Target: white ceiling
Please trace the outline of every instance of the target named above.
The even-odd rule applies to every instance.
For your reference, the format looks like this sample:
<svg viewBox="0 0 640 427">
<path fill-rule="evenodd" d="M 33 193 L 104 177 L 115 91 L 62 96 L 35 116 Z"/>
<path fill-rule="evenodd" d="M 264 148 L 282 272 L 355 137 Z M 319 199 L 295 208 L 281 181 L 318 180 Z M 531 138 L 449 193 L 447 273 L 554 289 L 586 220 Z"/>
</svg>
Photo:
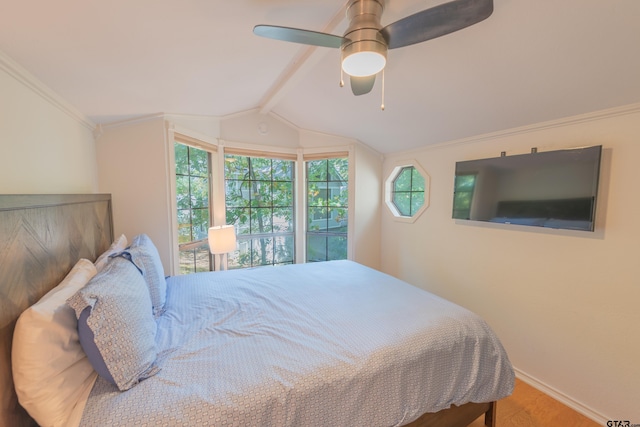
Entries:
<svg viewBox="0 0 640 427">
<path fill-rule="evenodd" d="M 252 34 L 253 25 L 261 23 L 325 31 L 341 35 L 346 27 L 343 0 L 0 0 L 0 49 L 96 123 L 105 123 L 125 118 L 160 113 L 224 116 L 254 109 L 278 115 L 300 128 L 358 139 L 383 154 L 640 102 L 640 0 L 494 0 L 494 13 L 487 20 L 466 29 L 428 42 L 389 51 L 385 80 L 385 110 L 381 112 L 381 76 L 370 94 L 355 98 L 348 87 L 339 88 L 339 51 L 260 38 Z M 442 0 L 388 0 L 382 20 L 383 26 L 415 12 L 440 4 Z"/>
</svg>

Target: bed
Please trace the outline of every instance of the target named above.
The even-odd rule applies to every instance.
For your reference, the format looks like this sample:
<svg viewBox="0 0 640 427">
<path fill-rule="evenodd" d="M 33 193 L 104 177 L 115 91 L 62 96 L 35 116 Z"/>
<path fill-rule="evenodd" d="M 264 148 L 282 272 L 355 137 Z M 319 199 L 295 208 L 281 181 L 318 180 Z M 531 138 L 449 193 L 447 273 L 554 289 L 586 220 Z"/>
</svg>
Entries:
<svg viewBox="0 0 640 427">
<path fill-rule="evenodd" d="M 512 393 L 514 377 L 512 367 L 497 337 L 483 320 L 465 309 L 380 272 L 347 260 L 178 276 L 164 279 L 161 305 L 151 288 L 141 298 L 146 325 L 154 324 L 135 336 L 154 335 L 152 356 L 131 382 L 121 382 L 117 372 L 109 379 L 90 370 L 85 372 L 90 386 L 71 406 L 65 425 L 272 425 L 276 426 L 355 425 L 466 426 L 484 413 L 486 426 L 495 425 L 496 401 Z M 10 359 L 13 328 L 19 315 L 53 288 L 85 258 L 94 261 L 114 246 L 109 196 L 91 195 L 50 201 L 0 200 L 0 243 L 14 235 L 12 249 L 0 246 L 4 279 L 0 292 L 17 296 L 26 276 L 13 271 L 29 271 L 30 283 L 38 283 L 37 290 L 17 298 L 9 311 L 2 310 L 2 378 L 8 378 L 2 389 L 1 425 L 36 425 L 18 403 L 11 374 Z M 120 256 L 108 257 L 106 267 L 81 288 L 88 294 L 93 283 L 109 279 L 112 270 L 119 269 L 144 284 L 154 267 L 137 252 L 136 239 Z M 83 244 L 60 239 L 44 269 L 58 272 L 37 273 L 44 265 L 34 260 L 32 230 L 17 238 L 15 229 L 44 227 L 43 236 L 60 227 L 60 235 L 69 238 L 67 219 L 81 231 Z M 86 310 L 77 292 L 69 301 L 79 318 Z M 15 220 L 13 227 L 5 226 L 5 215 L 42 218 Z M 82 221 L 60 210 L 78 211 Z M 42 220 L 54 211 L 55 220 Z M 101 332 L 94 328 L 96 343 Z M 86 317 L 78 325 L 90 324 Z"/>
</svg>

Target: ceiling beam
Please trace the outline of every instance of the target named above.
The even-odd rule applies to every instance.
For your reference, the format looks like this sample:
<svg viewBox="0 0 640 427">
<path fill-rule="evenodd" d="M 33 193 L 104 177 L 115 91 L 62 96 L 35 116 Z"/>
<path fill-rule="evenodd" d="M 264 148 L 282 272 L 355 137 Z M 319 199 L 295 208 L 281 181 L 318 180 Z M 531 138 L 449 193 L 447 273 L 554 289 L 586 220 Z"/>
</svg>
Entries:
<svg viewBox="0 0 640 427">
<path fill-rule="evenodd" d="M 319 48 L 315 46 L 303 46 L 260 101 L 259 106 L 259 110 L 260 114 L 268 114 L 292 88 L 296 86 L 302 77 L 309 73 L 320 60 L 325 56 L 329 49 L 325 48 Z M 346 14 L 347 4 L 344 4 L 324 28 L 322 32 L 329 33 L 333 33 L 338 26 L 346 19 Z M 339 65 L 336 65 L 336 75 L 338 75 Z"/>
</svg>

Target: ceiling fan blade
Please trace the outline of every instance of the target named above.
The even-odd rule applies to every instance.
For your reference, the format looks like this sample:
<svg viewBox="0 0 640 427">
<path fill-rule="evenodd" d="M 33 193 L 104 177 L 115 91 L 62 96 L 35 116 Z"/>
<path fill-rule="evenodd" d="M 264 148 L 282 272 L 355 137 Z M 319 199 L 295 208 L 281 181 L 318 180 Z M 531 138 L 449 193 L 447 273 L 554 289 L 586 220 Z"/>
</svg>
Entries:
<svg viewBox="0 0 640 427">
<path fill-rule="evenodd" d="M 263 25 L 256 25 L 253 30 L 254 34 L 264 37 L 279 40 L 317 46 L 335 48 L 340 48 L 342 44 L 346 39 L 340 36 L 319 32 L 307 30 L 279 26 Z"/>
<path fill-rule="evenodd" d="M 350 81 L 351 87 L 353 94 L 357 96 L 369 93 L 372 89 L 374 85 L 376 76 L 375 74 L 370 76 L 360 77 L 350 76 Z"/>
<path fill-rule="evenodd" d="M 380 30 L 390 49 L 402 47 L 436 38 L 465 28 L 488 18 L 493 13 L 493 0 L 454 0 L 414 14 L 390 24 Z"/>
</svg>

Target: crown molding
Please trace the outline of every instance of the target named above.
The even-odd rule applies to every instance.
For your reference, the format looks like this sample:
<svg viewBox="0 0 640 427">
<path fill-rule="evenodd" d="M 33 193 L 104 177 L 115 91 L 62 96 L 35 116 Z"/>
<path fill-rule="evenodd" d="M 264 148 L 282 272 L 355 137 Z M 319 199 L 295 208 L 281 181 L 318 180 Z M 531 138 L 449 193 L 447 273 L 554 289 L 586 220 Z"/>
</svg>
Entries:
<svg viewBox="0 0 640 427">
<path fill-rule="evenodd" d="M 477 143 L 489 140 L 535 132 L 578 124 L 592 122 L 604 119 L 627 115 L 640 113 L 640 103 L 625 105 L 578 115 L 538 123 L 474 136 L 445 142 L 427 145 L 412 149 L 400 152 L 388 153 L 385 157 L 409 156 L 417 153 L 434 149 L 444 148 L 456 145 Z"/>
<path fill-rule="evenodd" d="M 10 76 L 14 78 L 37 95 L 65 113 L 88 129 L 94 131 L 96 124 L 85 115 L 75 108 L 67 101 L 48 87 L 20 65 L 0 50 L 0 70 L 4 71 Z"/>
</svg>

